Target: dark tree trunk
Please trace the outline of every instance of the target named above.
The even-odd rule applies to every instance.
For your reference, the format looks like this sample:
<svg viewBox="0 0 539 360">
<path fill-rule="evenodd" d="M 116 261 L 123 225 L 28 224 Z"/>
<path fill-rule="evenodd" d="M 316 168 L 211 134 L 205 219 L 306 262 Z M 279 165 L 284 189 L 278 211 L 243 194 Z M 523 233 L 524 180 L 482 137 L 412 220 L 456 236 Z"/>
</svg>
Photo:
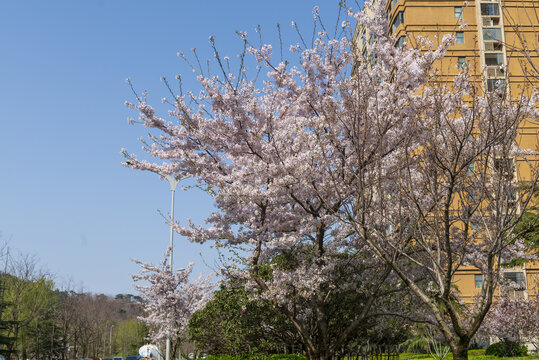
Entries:
<svg viewBox="0 0 539 360">
<path fill-rule="evenodd" d="M 307 349 L 306 354 L 308 360 L 332 360 L 334 356 L 331 356 L 330 351 L 326 349 L 322 350 L 313 350 Z"/>
<path fill-rule="evenodd" d="M 453 359 L 456 360 L 468 360 L 468 350 L 469 342 L 470 341 L 466 342 L 459 341 L 456 345 L 451 347 L 452 353 L 453 351 Z"/>
</svg>

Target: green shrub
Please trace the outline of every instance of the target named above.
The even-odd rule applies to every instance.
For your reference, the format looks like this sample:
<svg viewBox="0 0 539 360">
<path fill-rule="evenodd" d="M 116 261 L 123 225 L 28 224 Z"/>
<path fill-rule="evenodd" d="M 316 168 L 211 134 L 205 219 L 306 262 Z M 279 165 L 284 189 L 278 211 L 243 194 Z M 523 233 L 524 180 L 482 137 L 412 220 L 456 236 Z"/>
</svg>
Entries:
<svg viewBox="0 0 539 360">
<path fill-rule="evenodd" d="M 486 349 L 485 354 L 486 355 L 504 356 L 504 345 L 502 342 L 498 342 L 492 344 Z"/>
<path fill-rule="evenodd" d="M 207 360 L 307 360 L 306 356 L 297 354 L 274 354 L 270 355 L 252 354 L 253 355 L 245 354 L 236 356 L 228 355 L 219 355 L 209 356 L 204 359 Z"/>
<path fill-rule="evenodd" d="M 527 356 L 527 347 L 511 341 L 501 341 L 503 342 L 498 342 L 491 345 L 485 350 L 485 355 L 492 355 L 500 357 L 518 357 Z"/>
</svg>

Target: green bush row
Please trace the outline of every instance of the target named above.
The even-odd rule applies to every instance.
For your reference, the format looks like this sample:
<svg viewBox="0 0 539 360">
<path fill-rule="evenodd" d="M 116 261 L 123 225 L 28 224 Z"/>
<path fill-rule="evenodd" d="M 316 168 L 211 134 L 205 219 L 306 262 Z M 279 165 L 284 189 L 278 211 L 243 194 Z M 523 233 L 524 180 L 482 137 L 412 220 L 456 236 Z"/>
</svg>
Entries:
<svg viewBox="0 0 539 360">
<path fill-rule="evenodd" d="M 209 356 L 204 359 L 207 360 L 307 360 L 306 356 L 297 354 L 280 354 L 268 355 L 254 354 L 250 355 L 248 354 L 238 355 L 239 356 L 225 355 Z M 468 354 L 469 356 L 469 360 L 493 360 L 498 358 L 495 356 L 513 357 L 514 360 L 519 357 L 521 358 L 527 356 L 527 353 L 525 347 L 514 345 L 516 346 L 513 350 L 513 355 L 495 355 L 502 352 L 498 349 L 504 344 L 500 343 L 490 345 L 494 347 L 488 352 L 483 349 L 473 350 L 469 350 Z M 415 360 L 432 359 L 432 357 L 428 354 L 401 353 L 399 357 L 402 360 Z M 529 356 L 525 359 L 534 360 L 539 360 L 539 356 Z M 450 352 L 445 360 L 452 360 L 452 355 Z"/>
<path fill-rule="evenodd" d="M 234 356 L 230 355 L 223 355 L 209 356 L 204 359 L 207 360 L 307 360 L 306 356 L 297 354 L 274 354 L 270 355 L 252 354 L 253 355 L 246 354 Z"/>
</svg>

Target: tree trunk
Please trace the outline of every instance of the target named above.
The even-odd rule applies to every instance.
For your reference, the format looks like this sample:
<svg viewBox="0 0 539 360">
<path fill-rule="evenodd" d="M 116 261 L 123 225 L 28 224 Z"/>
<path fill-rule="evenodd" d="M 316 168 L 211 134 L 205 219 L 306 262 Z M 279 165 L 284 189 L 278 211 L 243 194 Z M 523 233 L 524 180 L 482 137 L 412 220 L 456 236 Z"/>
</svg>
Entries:
<svg viewBox="0 0 539 360">
<path fill-rule="evenodd" d="M 308 360 L 329 360 L 333 359 L 333 358 L 328 350 L 321 350 L 323 351 L 315 350 L 311 350 L 307 349 L 306 353 Z"/>
<path fill-rule="evenodd" d="M 452 348 L 453 356 L 453 360 L 468 360 L 468 347 L 469 343 L 463 343 L 459 341 L 456 345 L 451 347 Z"/>
</svg>

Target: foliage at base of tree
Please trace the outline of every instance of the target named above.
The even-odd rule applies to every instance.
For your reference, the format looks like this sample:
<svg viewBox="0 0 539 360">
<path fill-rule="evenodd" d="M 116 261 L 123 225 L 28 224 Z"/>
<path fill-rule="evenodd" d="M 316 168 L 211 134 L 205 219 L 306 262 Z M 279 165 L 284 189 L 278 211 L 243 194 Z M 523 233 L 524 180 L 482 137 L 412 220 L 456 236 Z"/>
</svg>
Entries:
<svg viewBox="0 0 539 360">
<path fill-rule="evenodd" d="M 242 286 L 223 286 L 215 294 L 214 299 L 207 303 L 204 309 L 194 313 L 189 322 L 189 334 L 190 340 L 195 342 L 197 347 L 211 354 L 226 354 L 271 352 L 296 345 L 298 340 L 295 338 L 292 326 L 285 316 L 275 310 L 269 301 L 259 300 L 253 301 L 249 300 L 246 292 Z"/>
<path fill-rule="evenodd" d="M 492 355 L 500 357 L 506 357 L 510 356 L 513 357 L 518 356 L 518 357 L 522 356 L 526 356 L 528 355 L 527 351 L 527 347 L 525 345 L 521 345 L 515 342 L 511 341 L 503 341 L 492 344 L 485 350 L 485 355 Z"/>
<path fill-rule="evenodd" d="M 208 354 L 228 355 L 261 353 L 268 354 L 284 351 L 293 352 L 305 349 L 301 339 L 297 337 L 290 321 L 271 301 L 259 299 L 251 300 L 241 284 L 229 282 L 216 291 L 213 299 L 206 304 L 205 308 L 194 313 L 189 322 L 189 339 L 195 343 L 197 348 Z M 410 336 L 409 325 L 393 317 L 379 317 L 367 319 L 352 333 L 342 347 L 344 352 L 355 351 L 369 343 L 371 348 L 384 349 L 404 341 Z M 340 293 L 327 300 L 327 306 L 330 313 L 334 314 L 333 319 L 330 324 L 335 333 L 331 338 L 338 336 L 344 329 L 348 319 L 356 309 L 353 301 L 358 298 L 357 294 L 348 297 L 346 293 Z M 299 302 L 296 306 L 302 306 Z"/>
</svg>

